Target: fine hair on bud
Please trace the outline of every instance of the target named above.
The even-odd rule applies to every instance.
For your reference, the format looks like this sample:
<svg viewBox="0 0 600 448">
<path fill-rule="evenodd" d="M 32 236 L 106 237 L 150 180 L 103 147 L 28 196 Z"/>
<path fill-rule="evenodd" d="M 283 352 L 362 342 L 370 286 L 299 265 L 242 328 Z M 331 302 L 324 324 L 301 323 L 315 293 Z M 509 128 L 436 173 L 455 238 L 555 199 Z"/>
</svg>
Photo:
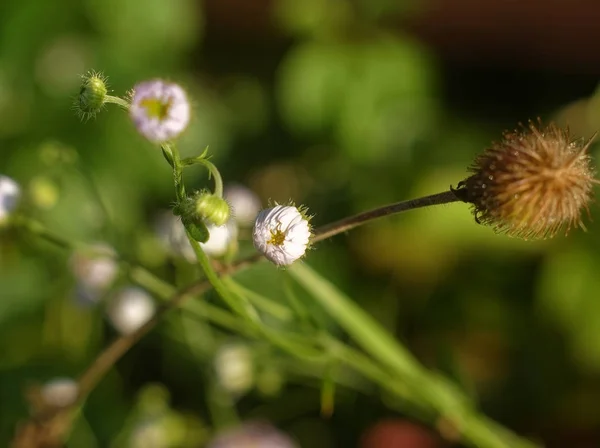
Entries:
<svg viewBox="0 0 600 448">
<path fill-rule="evenodd" d="M 458 184 L 455 193 L 463 200 L 472 204 L 473 212 L 478 223 L 492 226 L 498 232 L 525 239 L 536 239 L 551 238 L 564 229 L 566 234 L 573 227 L 585 228 L 581 219 L 581 211 L 587 210 L 592 197 L 592 185 L 598 182 L 587 150 L 592 140 L 572 139 L 568 129 L 562 129 L 553 124 L 544 126 L 539 119 L 537 125 L 531 122 L 520 130 L 505 133 L 502 140 L 493 144 L 474 160 L 468 170 L 474 174 Z"/>
<path fill-rule="evenodd" d="M 108 92 L 107 81 L 106 77 L 96 71 L 91 71 L 82 76 L 82 81 L 79 93 L 76 98 L 73 106 L 80 119 L 87 121 L 89 119 L 93 117 L 104 108 Z"/>
</svg>

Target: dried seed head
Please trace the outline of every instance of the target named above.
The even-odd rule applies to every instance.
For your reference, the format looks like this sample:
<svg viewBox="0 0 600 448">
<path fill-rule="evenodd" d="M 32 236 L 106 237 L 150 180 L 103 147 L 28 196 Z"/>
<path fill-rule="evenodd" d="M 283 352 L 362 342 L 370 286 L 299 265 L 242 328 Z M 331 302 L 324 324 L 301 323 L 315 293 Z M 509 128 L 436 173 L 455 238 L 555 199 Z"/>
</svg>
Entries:
<svg viewBox="0 0 600 448">
<path fill-rule="evenodd" d="M 498 232 L 526 239 L 550 238 L 564 228 L 567 233 L 572 226 L 585 229 L 580 216 L 582 209 L 587 209 L 592 197 L 592 185 L 599 182 L 594 178 L 595 172 L 587 150 L 592 140 L 573 140 L 568 131 L 551 124 L 545 128 L 539 121 L 537 126 L 531 122 L 521 131 L 507 132 L 501 142 L 495 143 L 477 158 L 469 169 L 473 174 L 458 185 L 457 193 L 464 201 L 472 204 L 475 217 L 479 223 L 490 225 Z"/>
</svg>

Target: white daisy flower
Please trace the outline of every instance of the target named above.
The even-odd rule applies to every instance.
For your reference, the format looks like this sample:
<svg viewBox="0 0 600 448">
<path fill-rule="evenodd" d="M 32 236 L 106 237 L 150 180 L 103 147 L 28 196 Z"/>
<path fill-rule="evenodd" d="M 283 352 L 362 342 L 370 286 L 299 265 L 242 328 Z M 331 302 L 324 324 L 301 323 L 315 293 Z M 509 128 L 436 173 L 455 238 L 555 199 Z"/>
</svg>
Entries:
<svg viewBox="0 0 600 448">
<path fill-rule="evenodd" d="M 286 206 L 279 205 L 275 207 L 263 210 L 259 213 L 256 219 L 253 232 L 253 238 L 254 246 L 270 261 L 279 266 L 290 265 L 305 254 L 311 235 L 311 228 L 306 216 L 293 206 Z"/>
<path fill-rule="evenodd" d="M 0 175 L 0 222 L 5 221 L 17 206 L 21 195 L 21 190 L 18 184 L 12 179 L 6 176 Z"/>
<path fill-rule="evenodd" d="M 254 221 L 261 208 L 261 202 L 257 195 L 253 191 L 242 185 L 238 184 L 232 184 L 225 187 L 223 196 L 231 207 L 233 216 L 238 223 L 242 226 L 250 226 Z"/>
<path fill-rule="evenodd" d="M 155 311 L 155 305 L 152 299 L 147 292 L 142 289 L 133 287 L 129 287 L 122 290 L 114 297 L 109 306 L 107 312 L 110 322 L 117 331 L 122 334 L 129 334 L 134 332 L 151 319 Z"/>
<path fill-rule="evenodd" d="M 180 135 L 188 125 L 191 113 L 190 105 L 185 92 L 179 85 L 159 80 L 153 80 L 140 83 L 135 86 L 130 111 L 130 115 L 140 133 L 150 141 L 158 143 L 173 139 Z"/>
<path fill-rule="evenodd" d="M 58 377 L 51 380 L 41 387 L 41 394 L 42 398 L 47 405 L 54 407 L 65 407 L 71 405 L 77 399 L 78 391 L 78 386 L 76 381 L 71 378 L 65 377 Z"/>
</svg>

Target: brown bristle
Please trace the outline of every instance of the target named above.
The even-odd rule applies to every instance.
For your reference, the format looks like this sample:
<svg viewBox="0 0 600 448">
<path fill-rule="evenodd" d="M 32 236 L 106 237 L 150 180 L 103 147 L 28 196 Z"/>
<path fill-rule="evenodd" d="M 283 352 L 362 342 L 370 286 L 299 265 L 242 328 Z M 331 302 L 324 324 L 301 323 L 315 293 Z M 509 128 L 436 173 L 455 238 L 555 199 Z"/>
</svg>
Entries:
<svg viewBox="0 0 600 448">
<path fill-rule="evenodd" d="M 551 238 L 563 228 L 567 232 L 573 227 L 585 228 L 581 220 L 581 210 L 587 210 L 592 197 L 592 186 L 599 181 L 594 179 L 595 173 L 587 150 L 592 140 L 573 140 L 568 131 L 551 124 L 545 127 L 531 123 L 524 130 L 505 133 L 503 140 L 493 145 L 476 158 L 469 170 L 473 174 L 459 184 L 459 190 L 465 201 L 471 203 L 476 220 L 481 223 L 493 226 L 496 231 L 526 239 Z"/>
</svg>

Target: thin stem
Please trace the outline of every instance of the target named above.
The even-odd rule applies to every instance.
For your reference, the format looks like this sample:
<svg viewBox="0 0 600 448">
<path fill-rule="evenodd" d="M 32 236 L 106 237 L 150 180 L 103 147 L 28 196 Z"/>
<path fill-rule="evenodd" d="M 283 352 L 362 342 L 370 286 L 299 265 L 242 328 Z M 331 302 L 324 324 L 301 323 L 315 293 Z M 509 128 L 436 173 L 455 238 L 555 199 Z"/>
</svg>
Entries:
<svg viewBox="0 0 600 448">
<path fill-rule="evenodd" d="M 131 273 L 132 279 L 138 284 L 166 301 L 149 321 L 133 333 L 118 337 L 101 353 L 79 378 L 79 403 L 84 399 L 111 368 L 132 346 L 157 325 L 168 312 L 181 306 L 189 299 L 207 292 L 216 283 L 222 291 L 219 275 L 232 275 L 251 266 L 264 259 L 261 254 L 255 254 L 225 267 L 218 275 L 208 263 L 207 276 L 208 280 L 199 280 L 177 291 L 171 286 L 147 271 L 135 268 Z M 439 194 L 386 206 L 323 226 L 316 230 L 314 242 L 321 241 L 374 219 L 390 214 L 430 205 L 448 203 L 460 200 L 449 191 Z M 229 315 L 224 311 L 203 302 L 204 316 L 215 324 L 222 325 L 238 332 L 254 335 L 257 327 L 251 324 L 252 330 L 243 324 L 236 328 L 233 320 L 229 321 Z M 267 331 L 262 331 L 265 337 L 286 351 L 296 351 L 299 344 L 295 343 L 291 346 L 282 343 L 277 334 Z M 48 235 L 42 229 L 43 227 L 33 226 L 33 232 L 70 250 L 72 245 L 53 235 Z M 176 149 L 173 154 L 175 175 L 180 172 L 180 161 Z M 309 353 L 303 354 L 308 360 L 314 355 L 309 348 Z M 200 250 L 202 260 L 208 262 L 208 257 Z M 165 145 L 171 156 L 171 146 Z M 369 371 L 371 377 L 375 379 L 374 371 Z M 249 323 L 245 318 L 242 322 Z"/>
<path fill-rule="evenodd" d="M 70 250 L 76 250 L 83 246 L 47 229 L 44 225 L 34 220 L 21 215 L 12 218 L 11 224 L 16 227 L 25 230 L 31 234 L 43 239 L 52 244 L 63 249 Z"/>
<path fill-rule="evenodd" d="M 177 145 L 174 143 L 164 143 L 163 146 L 169 149 L 172 157 L 173 177 L 175 186 L 176 194 L 178 202 L 183 202 L 186 197 L 185 187 L 183 181 L 183 176 L 182 165 L 179 151 Z"/>
<path fill-rule="evenodd" d="M 205 166 L 209 172 L 215 184 L 214 195 L 219 197 L 223 197 L 223 183 L 222 178 L 219 171 L 216 166 L 202 155 L 198 157 L 187 158 L 180 161 L 183 167 L 187 166 L 191 166 L 197 164 L 201 164 Z"/>
<path fill-rule="evenodd" d="M 105 98 L 105 103 L 110 103 L 118 105 L 122 110 L 128 111 L 130 107 L 130 103 L 128 101 L 116 96 L 107 95 Z"/>
<path fill-rule="evenodd" d="M 166 313 L 178 307 L 189 298 L 203 294 L 211 288 L 211 282 L 207 280 L 199 280 L 189 285 L 176 293 L 173 293 L 164 306 L 158 309 L 154 317 L 142 327 L 132 334 L 119 337 L 101 353 L 94 363 L 90 365 L 81 378 L 82 383 L 85 379 L 92 387 L 82 388 L 86 392 L 91 390 L 97 381 L 140 339 L 156 325 Z M 354 223 L 353 227 L 367 222 L 362 214 L 354 217 L 318 228 L 315 233 L 318 236 L 315 241 L 320 241 L 347 230 L 347 228 L 341 229 L 340 224 L 350 220 Z M 450 191 L 388 206 L 366 213 L 373 214 L 372 220 L 384 215 L 375 211 L 380 210 L 388 210 L 394 206 L 399 208 L 397 212 L 409 210 L 406 206 L 398 207 L 398 204 L 418 204 L 417 207 L 423 207 L 427 205 L 426 198 L 446 197 L 450 203 L 452 198 Z M 264 259 L 259 253 L 240 260 L 222 270 L 221 275 L 232 275 L 249 267 Z M 141 281 L 139 277 L 134 279 L 141 286 L 156 294 L 157 290 L 152 286 L 152 282 Z M 445 203 L 442 201 L 429 203 L 430 205 Z M 357 217 L 361 217 L 361 221 L 356 223 Z M 89 376 L 94 381 L 88 381 Z"/>
<path fill-rule="evenodd" d="M 210 284 L 232 310 L 249 322 L 254 323 L 259 329 L 260 325 L 260 321 L 254 308 L 249 308 L 247 303 L 243 303 L 223 282 L 213 267 L 208 257 L 202 249 L 199 243 L 186 231 L 187 235 L 191 245 L 195 253 L 197 260 L 207 279 Z"/>
<path fill-rule="evenodd" d="M 444 204 L 461 201 L 452 190 L 415 199 L 395 203 L 384 206 L 365 212 L 360 213 L 320 227 L 315 230 L 315 234 L 311 241 L 314 243 L 347 231 L 366 223 L 382 217 L 414 209 L 436 205 Z"/>
</svg>

